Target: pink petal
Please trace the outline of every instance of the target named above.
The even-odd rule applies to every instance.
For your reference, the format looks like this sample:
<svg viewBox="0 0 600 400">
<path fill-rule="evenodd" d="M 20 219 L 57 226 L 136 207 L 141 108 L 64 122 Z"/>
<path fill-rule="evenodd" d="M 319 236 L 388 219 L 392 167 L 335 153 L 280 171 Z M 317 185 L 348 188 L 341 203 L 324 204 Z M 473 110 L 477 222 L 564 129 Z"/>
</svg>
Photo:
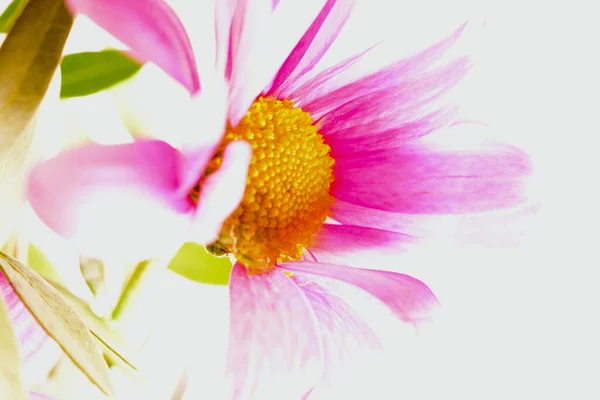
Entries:
<svg viewBox="0 0 600 400">
<path fill-rule="evenodd" d="M 183 85 L 194 95 L 200 88 L 195 59 L 189 38 L 180 20 L 168 4 L 161 0 L 66 0 L 72 12 L 84 14 L 133 50 L 136 55 L 144 62 L 150 60 Z"/>
<path fill-rule="evenodd" d="M 347 225 L 324 224 L 322 228 L 313 236 L 313 242 L 309 249 L 311 254 L 320 262 L 377 269 L 385 259 L 392 260 L 399 255 L 407 251 L 417 240 L 413 237 L 400 233 L 366 227 Z"/>
<path fill-rule="evenodd" d="M 467 59 L 461 59 L 444 67 L 407 80 L 396 78 L 388 82 L 385 88 L 375 88 L 371 91 L 365 87 L 362 96 L 346 102 L 332 110 L 319 121 L 319 132 L 325 136 L 327 144 L 332 148 L 332 156 L 336 159 L 358 151 L 372 151 L 399 146 L 406 142 L 426 135 L 436 130 L 447 126 L 452 122 L 458 108 L 444 99 L 445 95 L 450 94 L 451 90 L 466 74 L 468 67 Z M 313 116 L 318 119 L 318 114 Z"/>
<path fill-rule="evenodd" d="M 129 260 L 138 260 L 151 256 L 167 242 L 181 235 L 190 222 L 194 206 L 188 196 L 177 196 L 178 174 L 181 161 L 181 154 L 163 141 L 142 141 L 135 143 L 110 146 L 90 145 L 68 151 L 38 165 L 30 173 L 28 185 L 28 196 L 32 207 L 43 222 L 63 237 L 74 242 L 82 253 L 95 257 L 124 257 Z"/>
<path fill-rule="evenodd" d="M 307 0 L 300 2 L 293 0 L 280 1 L 275 10 L 272 9 L 272 3 L 260 0 L 248 0 L 243 23 L 243 31 L 236 51 L 233 56 L 233 66 L 231 80 L 229 120 L 234 127 L 244 115 L 251 104 L 256 98 L 273 80 L 281 66 L 318 14 L 322 7 L 322 0 Z"/>
<path fill-rule="evenodd" d="M 9 311 L 9 316 L 12 323 L 12 327 L 20 347 L 20 355 L 25 363 L 31 360 L 44 346 L 51 345 L 52 340 L 23 303 L 15 292 L 12 286 L 1 271 L 0 274 L 0 294 L 4 296 L 4 300 Z"/>
<path fill-rule="evenodd" d="M 196 224 L 194 232 L 194 239 L 200 243 L 209 243 L 217 239 L 222 224 L 239 205 L 243 197 L 245 191 L 249 165 L 252 155 L 252 148 L 246 141 L 235 141 L 226 147 L 220 168 L 205 180 L 202 186 L 195 218 Z"/>
<path fill-rule="evenodd" d="M 531 171 L 529 157 L 521 150 L 513 146 L 486 139 L 481 133 L 473 137 L 463 124 L 441 133 L 438 139 L 423 140 L 400 147 L 371 152 L 358 152 L 350 158 L 336 159 L 335 172 L 336 179 L 332 188 L 332 195 L 339 200 L 365 207 L 394 212 L 412 214 L 456 214 L 488 211 L 512 207 L 523 203 L 526 199 L 527 179 Z"/>
<path fill-rule="evenodd" d="M 348 19 L 356 2 L 355 0 L 344 1 L 334 0 L 328 0 L 317 17 L 288 57 L 278 72 L 270 89 L 266 94 L 271 94 L 275 97 L 279 97 L 281 90 L 285 90 L 289 85 L 314 67 L 321 59 L 335 40 Z"/>
<path fill-rule="evenodd" d="M 232 380 L 232 399 L 298 399 L 310 391 L 322 374 L 322 345 L 315 316 L 306 298 L 299 289 L 285 274 L 278 270 L 274 270 L 267 274 L 248 275 L 242 264 L 236 263 L 233 267 L 230 280 L 230 339 L 227 364 L 227 370 Z"/>
<path fill-rule="evenodd" d="M 324 384 L 331 384 L 335 377 L 346 367 L 352 367 L 346 363 L 351 360 L 357 350 L 380 350 L 381 346 L 374 332 L 364 319 L 347 303 L 329 288 L 325 288 L 321 283 L 326 283 L 326 279 L 322 279 L 316 282 L 313 275 L 310 279 L 300 274 L 294 274 L 291 278 L 305 295 L 315 313 L 320 327 L 324 350 L 324 372 L 323 376 Z"/>
<path fill-rule="evenodd" d="M 278 266 L 284 270 L 327 277 L 335 279 L 351 284 L 364 290 L 380 300 L 394 312 L 400 320 L 416 325 L 420 322 L 430 320 L 432 310 L 438 306 L 437 298 L 424 283 L 407 275 L 388 271 L 371 270 L 355 268 L 331 264 L 301 261 L 297 262 L 284 263 Z"/>
<path fill-rule="evenodd" d="M 465 29 L 466 23 L 447 38 L 422 52 L 408 59 L 399 61 L 374 73 L 364 76 L 364 73 L 357 77 L 356 70 L 364 69 L 360 61 L 367 63 L 372 62 L 368 56 L 373 47 L 351 58 L 352 62 L 345 61 L 326 70 L 296 88 L 283 94 L 312 114 L 317 119 L 331 110 L 347 102 L 361 97 L 365 92 L 371 93 L 378 89 L 384 89 L 391 83 L 395 84 L 398 80 L 408 81 L 425 72 L 449 49 L 454 45 Z"/>
</svg>

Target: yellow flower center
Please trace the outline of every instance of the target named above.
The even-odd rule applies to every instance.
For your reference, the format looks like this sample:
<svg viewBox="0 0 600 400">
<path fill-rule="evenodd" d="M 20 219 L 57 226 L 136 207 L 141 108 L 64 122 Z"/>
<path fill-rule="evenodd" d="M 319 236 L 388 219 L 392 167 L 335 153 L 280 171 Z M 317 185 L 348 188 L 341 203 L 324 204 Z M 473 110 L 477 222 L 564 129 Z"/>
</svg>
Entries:
<svg viewBox="0 0 600 400">
<path fill-rule="evenodd" d="M 260 97 L 254 102 L 245 116 L 235 128 L 228 127 L 222 143 L 208 166 L 205 176 L 209 175 L 221 165 L 223 149 L 234 140 L 244 140 L 250 143 L 253 149 L 244 196 L 240 205 L 224 223 L 218 241 L 207 247 L 213 254 L 220 255 L 231 253 L 253 273 L 261 273 L 272 269 L 277 262 L 300 259 L 304 248 L 310 245 L 311 238 L 321 227 L 327 217 L 332 199 L 328 191 L 332 182 L 334 161 L 329 154 L 331 148 L 323 142 L 323 138 L 317 131 L 310 114 L 295 106 L 291 101 Z"/>
</svg>

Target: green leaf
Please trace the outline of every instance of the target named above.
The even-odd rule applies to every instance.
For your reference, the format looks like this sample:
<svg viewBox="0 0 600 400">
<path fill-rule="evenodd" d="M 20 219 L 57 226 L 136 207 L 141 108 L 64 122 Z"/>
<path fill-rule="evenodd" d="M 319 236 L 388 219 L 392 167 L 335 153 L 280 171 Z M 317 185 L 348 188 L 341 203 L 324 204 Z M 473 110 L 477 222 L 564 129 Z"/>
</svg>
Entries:
<svg viewBox="0 0 600 400">
<path fill-rule="evenodd" d="M 72 54 L 63 57 L 61 65 L 62 82 L 60 96 L 64 98 L 83 96 L 89 95 L 109 88 L 131 77 L 140 70 L 141 64 L 121 52 L 116 50 L 109 49 L 104 51 L 94 52 L 87 52 Z"/>
<path fill-rule="evenodd" d="M 185 243 L 168 265 L 169 269 L 191 280 L 202 283 L 227 285 L 229 281 L 229 277 L 232 265 L 231 261 L 226 257 L 216 257 L 208 253 L 203 246 L 193 243 Z"/>
<path fill-rule="evenodd" d="M 52 77 L 58 65 L 65 42 L 72 25 L 72 18 L 65 6 L 63 0 L 29 0 L 0 47 L 0 196 L 3 206 L 0 212 L 0 229 L 9 229 L 17 212 L 24 202 L 25 165 L 31 146 L 34 132 L 32 120 L 49 86 Z"/>
<path fill-rule="evenodd" d="M 19 353 L 19 345 L 11 326 L 11 321 L 9 315 L 9 311 L 4 300 L 4 296 L 0 295 L 0 399 L 26 400 L 28 397 L 23 385 L 21 375 L 21 361 Z"/>
<path fill-rule="evenodd" d="M 98 345 L 75 311 L 69 306 L 56 290 L 33 271 L 12 257 L 0 252 L 0 268 L 11 283 L 17 295 L 46 331 L 60 346 L 63 350 L 86 376 L 101 390 L 110 397 L 114 391 L 110 379 L 109 370 Z"/>
<path fill-rule="evenodd" d="M 28 0 L 13 0 L 5 10 L 0 17 L 0 33 L 8 33 L 12 27 L 14 23 L 20 15 L 26 5 Z"/>
</svg>

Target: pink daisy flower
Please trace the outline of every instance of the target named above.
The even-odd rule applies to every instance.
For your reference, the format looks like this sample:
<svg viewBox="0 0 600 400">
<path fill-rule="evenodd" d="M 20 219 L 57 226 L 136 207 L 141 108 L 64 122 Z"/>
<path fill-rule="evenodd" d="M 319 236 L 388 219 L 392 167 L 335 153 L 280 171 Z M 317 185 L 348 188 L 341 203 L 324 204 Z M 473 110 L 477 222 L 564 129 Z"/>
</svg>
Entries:
<svg viewBox="0 0 600 400">
<path fill-rule="evenodd" d="M 35 318 L 22 302 L 7 279 L 1 271 L 0 273 L 0 295 L 4 295 L 4 300 L 7 306 L 13 330 L 20 347 L 20 354 L 25 367 L 34 363 L 34 357 L 40 355 L 44 350 L 57 346 L 54 342 L 40 325 Z M 42 394 L 31 392 L 30 399 L 52 399 L 52 398 Z"/>
<path fill-rule="evenodd" d="M 359 67 L 371 54 L 369 49 L 318 73 L 314 69 L 349 18 L 355 1 L 323 0 L 309 21 L 303 10 L 320 2 L 232 0 L 215 2 L 215 53 L 205 57 L 214 60 L 214 73 L 200 97 L 214 104 L 214 112 L 203 121 L 205 128 L 181 151 L 157 139 L 113 146 L 92 145 L 68 151 L 37 166 L 30 174 L 28 194 L 33 208 L 47 225 L 91 255 L 148 258 L 167 242 L 194 240 L 218 255 L 228 254 L 236 258 L 230 277 L 231 320 L 228 370 L 232 384 L 232 398 L 303 398 L 330 375 L 347 337 L 365 346 L 378 347 L 377 336 L 361 315 L 332 289 L 339 281 L 364 291 L 387 305 L 400 320 L 415 325 L 429 318 L 438 301 L 425 283 L 402 273 L 373 269 L 391 267 L 378 264 L 381 255 L 397 256 L 418 239 L 405 231 L 406 223 L 428 215 L 483 213 L 513 207 L 525 202 L 524 187 L 530 168 L 527 156 L 517 148 L 464 134 L 463 125 L 456 125 L 437 141 L 432 133 L 453 125 L 458 110 L 449 100 L 450 89 L 467 73 L 468 60 L 464 57 L 439 66 L 440 57 L 456 42 L 463 29 L 419 54 L 361 75 Z M 160 0 L 69 0 L 72 9 L 91 18 L 130 47 L 143 60 L 152 61 L 195 94 L 201 88 L 190 43 L 174 12 Z"/>
</svg>

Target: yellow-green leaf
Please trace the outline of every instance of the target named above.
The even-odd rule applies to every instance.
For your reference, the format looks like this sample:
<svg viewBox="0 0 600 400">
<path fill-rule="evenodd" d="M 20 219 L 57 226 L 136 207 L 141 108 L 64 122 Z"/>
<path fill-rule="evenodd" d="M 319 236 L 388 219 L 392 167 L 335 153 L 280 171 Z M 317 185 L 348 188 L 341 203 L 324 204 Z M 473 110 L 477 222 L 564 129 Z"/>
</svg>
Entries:
<svg viewBox="0 0 600 400">
<path fill-rule="evenodd" d="M 232 264 L 228 257 L 215 257 L 210 254 L 200 245 L 193 243 L 185 243 L 168 265 L 169 269 L 191 280 L 202 283 L 227 285 L 228 283 Z"/>
<path fill-rule="evenodd" d="M 56 290 L 33 271 L 12 257 L 0 252 L 0 268 L 11 283 L 18 296 L 50 336 L 60 345 L 63 350 L 89 379 L 101 390 L 108 395 L 112 395 L 113 389 L 110 379 L 109 369 L 95 340 L 77 314 L 65 301 Z"/>
<path fill-rule="evenodd" d="M 8 309 L 0 290 L 0 399 L 27 400 L 27 394 L 23 386 L 21 375 L 21 364 L 18 345 L 17 341 L 11 326 L 11 322 Z"/>
<path fill-rule="evenodd" d="M 36 245 L 30 244 L 28 250 L 28 254 L 27 263 L 30 268 L 47 281 L 51 280 L 60 284 L 64 284 L 60 274 L 52 264 L 47 257 Z"/>
<path fill-rule="evenodd" d="M 19 135 L 30 122 L 41 102 L 61 58 L 62 51 L 72 25 L 73 19 L 66 7 L 63 0 L 30 0 L 27 4 L 0 48 L 0 139 L 1 149 L 14 142 Z"/>
<path fill-rule="evenodd" d="M 61 57 L 62 51 L 73 21 L 72 17 L 66 8 L 63 0 L 29 0 L 0 47 L 0 197 L 2 201 L 2 208 L 0 212 L 0 229 L 10 231 L 10 226 L 24 201 L 23 194 L 27 160 L 32 142 L 34 130 L 33 118 L 47 90 Z"/>
</svg>

